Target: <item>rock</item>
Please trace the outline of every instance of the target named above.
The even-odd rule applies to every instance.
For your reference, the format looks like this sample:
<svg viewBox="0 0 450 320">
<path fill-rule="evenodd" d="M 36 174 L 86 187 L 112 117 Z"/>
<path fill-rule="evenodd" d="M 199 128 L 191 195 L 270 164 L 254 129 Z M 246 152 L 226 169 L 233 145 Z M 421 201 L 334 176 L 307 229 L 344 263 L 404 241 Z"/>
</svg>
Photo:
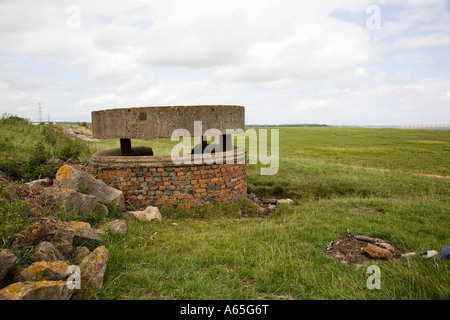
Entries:
<svg viewBox="0 0 450 320">
<path fill-rule="evenodd" d="M 77 213 L 82 216 L 88 213 L 95 213 L 102 216 L 108 216 L 108 210 L 106 206 L 98 201 L 96 197 L 92 195 L 84 194 L 80 193 L 73 189 L 66 189 L 53 186 L 52 188 L 46 188 L 43 193 L 44 196 L 47 196 L 54 201 L 57 205 L 65 207 L 66 213 L 71 214 Z"/>
<path fill-rule="evenodd" d="M 48 230 L 38 221 L 24 230 L 21 231 L 13 242 L 12 247 L 16 249 L 29 248 L 35 246 L 42 241 L 44 237 L 48 234 Z"/>
<path fill-rule="evenodd" d="M 109 229 L 114 233 L 117 234 L 123 234 L 127 233 L 127 228 L 126 221 L 124 220 L 119 219 L 106 223 L 99 227 L 99 231 L 104 232 Z"/>
<path fill-rule="evenodd" d="M 86 246 L 89 248 L 94 248 L 98 246 L 100 242 L 101 238 L 101 234 L 98 230 L 91 227 L 89 223 L 76 221 L 69 222 L 69 226 L 74 229 L 74 233 L 73 244 L 79 246 Z"/>
<path fill-rule="evenodd" d="M 65 281 L 44 281 L 30 282 L 20 282 L 14 283 L 5 288 L 0 290 L 0 300 L 69 300 L 73 293 L 74 289 L 69 289 L 67 286 Z"/>
<path fill-rule="evenodd" d="M 277 204 L 277 199 L 265 199 L 261 202 L 263 202 L 263 204 L 268 205 L 270 204 L 275 205 Z"/>
<path fill-rule="evenodd" d="M 96 139 L 91 136 L 86 135 L 79 131 L 71 128 L 65 130 L 65 133 L 77 139 L 85 141 L 97 142 L 101 142 L 101 140 L 97 139 Z"/>
<path fill-rule="evenodd" d="M 65 258 L 53 244 L 49 242 L 43 241 L 42 241 L 33 249 L 33 253 L 31 254 L 31 258 L 37 261 L 53 261 L 64 260 Z"/>
<path fill-rule="evenodd" d="M 91 253 L 83 259 L 80 265 L 81 277 L 81 289 L 76 291 L 73 296 L 74 299 L 84 299 L 88 298 L 99 291 L 103 287 L 103 282 L 104 274 L 106 270 L 107 262 L 109 253 L 105 246 L 102 246 L 97 248 Z"/>
<path fill-rule="evenodd" d="M 267 204 L 267 208 L 269 211 L 273 211 L 276 210 L 277 206 L 276 208 L 276 205 L 270 204 L 268 206 Z"/>
<path fill-rule="evenodd" d="M 449 248 L 448 246 L 444 248 L 439 252 L 438 257 L 441 258 L 445 259 L 446 257 L 446 259 L 450 258 L 450 246 Z"/>
<path fill-rule="evenodd" d="M 49 242 L 54 245 L 59 252 L 67 259 L 69 258 L 73 251 L 73 247 L 72 243 L 74 236 L 75 232 L 73 228 L 68 225 L 68 223 L 64 222 L 59 219 L 55 217 L 41 217 L 39 221 L 47 230 L 47 234 L 43 240 Z"/>
<path fill-rule="evenodd" d="M 153 206 L 148 206 L 148 207 L 141 211 L 131 211 L 127 213 L 134 215 L 138 220 L 145 221 L 151 221 L 157 219 L 157 220 L 161 220 L 161 214 L 158 208 Z"/>
<path fill-rule="evenodd" d="M 401 254 L 401 256 L 402 258 L 407 257 L 414 256 L 417 254 L 415 252 L 411 252 L 409 253 Z"/>
<path fill-rule="evenodd" d="M 29 186 L 32 188 L 46 188 L 51 186 L 52 182 L 53 181 L 49 178 L 43 178 L 45 179 L 41 179 L 35 180 L 27 183 L 25 184 Z"/>
<path fill-rule="evenodd" d="M 63 160 L 60 159 L 55 156 L 54 156 L 50 158 L 46 161 L 47 164 L 52 165 L 57 165 L 61 166 L 65 164 Z"/>
<path fill-rule="evenodd" d="M 431 258 L 439 254 L 438 253 L 438 252 L 434 250 L 429 250 L 421 254 L 422 257 L 427 258 Z"/>
<path fill-rule="evenodd" d="M 60 168 L 56 174 L 56 181 L 61 187 L 85 192 L 90 195 L 95 196 L 100 203 L 107 204 L 113 202 L 119 210 L 125 210 L 124 194 L 119 190 L 106 185 L 103 181 L 95 179 L 93 176 L 84 171 L 77 169 L 74 167 L 66 164 Z"/>
<path fill-rule="evenodd" d="M 5 173 L 1 171 L 0 172 L 0 181 L 7 182 L 5 183 L 9 183 L 11 182 L 11 178 Z"/>
<path fill-rule="evenodd" d="M 278 199 L 277 201 L 277 205 L 280 204 L 289 204 L 293 202 L 293 200 L 289 199 Z"/>
<path fill-rule="evenodd" d="M 55 261 L 51 262 L 45 261 L 39 261 L 41 262 L 36 262 L 21 271 L 17 277 L 18 282 L 33 281 L 54 281 L 65 280 L 70 276 L 67 272 L 69 265 L 64 262 L 60 261 Z"/>
<path fill-rule="evenodd" d="M 15 265 L 17 258 L 14 253 L 13 253 L 8 249 L 4 249 L 0 251 L 0 286 L 1 288 L 3 286 L 3 282 L 6 275 Z"/>
<path fill-rule="evenodd" d="M 79 246 L 81 247 L 76 247 L 73 253 L 72 258 L 72 262 L 77 265 L 79 265 L 84 258 L 92 252 L 85 246 Z"/>
<path fill-rule="evenodd" d="M 83 133 L 78 130 L 72 129 L 73 128 L 69 128 L 65 130 L 65 134 L 72 135 L 78 135 Z"/>
<path fill-rule="evenodd" d="M 393 246 L 388 243 L 384 242 L 380 243 L 376 243 L 376 245 L 385 249 L 393 253 L 397 252 L 396 251 L 396 250 Z"/>
<path fill-rule="evenodd" d="M 371 256 L 372 258 L 379 259 L 385 259 L 392 258 L 393 256 L 392 252 L 391 252 L 388 250 L 369 243 L 366 247 L 365 246 L 364 252 Z"/>
</svg>

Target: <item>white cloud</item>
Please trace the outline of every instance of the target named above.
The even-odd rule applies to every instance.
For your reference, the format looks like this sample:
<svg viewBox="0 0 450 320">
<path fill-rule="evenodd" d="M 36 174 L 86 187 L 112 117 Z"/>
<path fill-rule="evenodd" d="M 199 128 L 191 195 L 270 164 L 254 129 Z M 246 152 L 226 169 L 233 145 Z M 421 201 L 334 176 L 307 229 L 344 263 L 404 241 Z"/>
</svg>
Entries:
<svg viewBox="0 0 450 320">
<path fill-rule="evenodd" d="M 394 1 L 376 0 L 381 12 L 381 29 L 371 30 L 366 27 L 367 7 L 375 3 L 371 0 L 321 0 L 306 2 L 294 0 L 226 1 L 197 0 L 193 1 L 162 0 L 94 1 L 81 0 L 61 1 L 19 1 L 5 0 L 0 3 L 0 98 L 2 102 L 0 113 L 9 112 L 36 119 L 36 106 L 39 101 L 54 120 L 89 121 L 93 109 L 143 105 L 230 104 L 246 105 L 247 123 L 329 122 L 337 123 L 404 120 L 405 109 L 411 112 L 408 121 L 421 121 L 421 108 L 426 108 L 429 120 L 442 121 L 448 101 L 447 79 L 432 82 L 434 87 L 420 81 L 425 77 L 432 77 L 435 69 L 443 73 L 450 67 L 445 52 L 450 44 L 449 36 L 450 16 L 446 1 L 434 0 Z M 80 12 L 80 29 L 67 28 L 69 5 L 79 6 Z M 346 14 L 330 16 L 334 11 Z M 426 62 L 428 68 L 418 68 Z"/>
</svg>

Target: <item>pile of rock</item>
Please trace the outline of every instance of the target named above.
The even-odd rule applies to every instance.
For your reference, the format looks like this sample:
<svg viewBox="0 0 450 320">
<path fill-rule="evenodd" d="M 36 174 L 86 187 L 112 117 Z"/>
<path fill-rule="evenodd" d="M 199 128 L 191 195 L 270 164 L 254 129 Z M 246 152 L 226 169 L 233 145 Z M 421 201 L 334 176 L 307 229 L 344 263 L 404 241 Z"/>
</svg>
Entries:
<svg viewBox="0 0 450 320">
<path fill-rule="evenodd" d="M 107 217 L 108 211 L 106 205 L 112 203 L 120 210 L 125 210 L 124 196 L 122 191 L 116 189 L 109 186 L 102 181 L 94 178 L 93 176 L 85 171 L 70 165 L 65 164 L 58 169 L 52 186 L 45 189 L 43 195 L 54 200 L 58 206 L 65 206 L 67 214 L 77 212 L 81 217 L 84 213 L 93 212 Z"/>
<path fill-rule="evenodd" d="M 101 236 L 108 229 L 116 233 L 127 233 L 126 220 L 115 220 L 103 225 L 97 229 L 91 228 L 89 223 L 77 221 L 64 222 L 55 217 L 41 217 L 33 224 L 19 233 L 12 245 L 12 250 L 5 249 L 0 252 L 0 290 L 0 300 L 53 300 L 86 299 L 90 297 L 102 288 L 104 275 L 109 252 L 105 246 L 100 246 Z M 32 250 L 30 257 L 34 262 L 9 280 L 10 283 L 5 283 L 9 272 L 14 268 L 17 258 L 12 251 L 27 249 Z"/>
<path fill-rule="evenodd" d="M 72 137 L 79 140 L 93 142 L 101 142 L 101 140 L 97 139 L 94 138 L 90 135 L 85 134 L 80 131 L 75 129 L 69 128 L 70 129 L 66 129 L 64 133 L 71 136 Z"/>
<path fill-rule="evenodd" d="M 5 249 L 0 252 L 0 300 L 35 299 L 49 300 L 70 299 L 87 299 L 101 289 L 109 253 L 106 247 L 101 245 L 101 235 L 110 228 L 113 233 L 127 233 L 127 228 L 125 220 L 115 220 L 107 223 L 96 229 L 92 228 L 89 223 L 78 221 L 65 222 L 55 217 L 44 217 L 39 214 L 35 214 L 33 224 L 18 234 L 10 249 Z M 46 178 L 30 182 L 19 186 L 18 190 L 26 194 L 26 202 L 35 203 L 39 197 L 41 204 L 50 204 L 57 207 L 64 206 L 66 212 L 69 216 L 76 213 L 81 217 L 88 213 L 95 213 L 103 217 L 108 216 L 109 212 L 107 205 L 114 204 L 117 209 L 124 211 L 125 207 L 124 198 L 122 192 L 107 185 L 80 168 L 67 164 L 62 164 L 53 180 Z M 14 276 L 11 271 L 16 266 L 17 258 L 14 252 L 28 249 L 31 253 L 28 259 L 34 262 Z"/>
<path fill-rule="evenodd" d="M 262 198 L 257 196 L 253 193 L 248 193 L 247 198 L 251 200 L 261 208 L 259 212 L 263 215 L 267 215 L 276 210 L 277 206 L 280 204 L 289 204 L 293 202 L 293 200 L 289 199 L 282 199 L 266 198 Z"/>
</svg>

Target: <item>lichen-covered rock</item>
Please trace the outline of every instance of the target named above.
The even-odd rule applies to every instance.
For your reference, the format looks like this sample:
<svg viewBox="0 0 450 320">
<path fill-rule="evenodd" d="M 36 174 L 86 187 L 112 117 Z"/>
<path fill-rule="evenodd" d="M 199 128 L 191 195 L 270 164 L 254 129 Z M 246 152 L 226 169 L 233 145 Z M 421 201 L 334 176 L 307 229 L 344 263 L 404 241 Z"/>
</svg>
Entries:
<svg viewBox="0 0 450 320">
<path fill-rule="evenodd" d="M 67 272 L 69 265 L 64 262 L 60 261 L 55 261 L 51 262 L 45 261 L 40 261 L 32 264 L 20 272 L 17 278 L 17 282 L 34 281 L 43 281 L 45 280 L 50 281 L 54 281 L 65 280 L 69 275 Z"/>
<path fill-rule="evenodd" d="M 104 274 L 106 270 L 107 263 L 109 252 L 105 246 L 100 246 L 87 256 L 83 259 L 80 265 L 81 275 L 81 289 L 74 292 L 73 299 L 89 299 L 92 295 L 96 293 L 102 288 L 103 284 Z"/>
<path fill-rule="evenodd" d="M 119 210 L 125 210 L 124 196 L 122 191 L 111 187 L 104 183 L 103 181 L 95 179 L 93 176 L 82 170 L 77 169 L 74 167 L 69 165 L 65 165 L 60 167 L 56 174 L 56 183 L 64 188 L 71 189 L 78 191 L 82 190 L 84 192 L 97 198 L 100 203 L 107 204 L 113 202 Z"/>
<path fill-rule="evenodd" d="M 107 223 L 106 223 L 99 227 L 99 231 L 102 232 L 103 232 L 109 229 L 110 230 L 114 233 L 117 234 L 123 234 L 127 233 L 127 228 L 126 221 L 121 219 L 116 219 L 118 220 L 111 221 Z"/>
<path fill-rule="evenodd" d="M 3 282 L 6 275 L 15 265 L 17 258 L 14 253 L 13 253 L 8 249 L 4 249 L 0 251 L 0 286 L 1 288 L 3 286 Z"/>
<path fill-rule="evenodd" d="M 71 297 L 74 289 L 70 289 L 67 285 L 65 281 L 27 281 L 25 282 L 17 282 L 10 285 L 0 290 L 0 300 L 69 300 Z"/>
<path fill-rule="evenodd" d="M 69 258 L 73 251 L 73 247 L 72 243 L 74 235 L 74 229 L 68 225 L 68 223 L 64 222 L 59 219 L 55 217 L 41 217 L 39 221 L 46 228 L 48 232 L 43 240 L 49 242 L 54 245 L 59 252 L 67 259 Z"/>
<path fill-rule="evenodd" d="M 44 239 L 44 237 L 48 234 L 48 230 L 39 222 L 35 223 L 19 233 L 14 241 L 12 246 L 16 249 L 29 248 L 35 246 Z"/>
<path fill-rule="evenodd" d="M 75 248 L 72 255 L 72 260 L 74 264 L 79 265 L 84 258 L 92 252 L 85 246 L 81 246 Z"/>
<path fill-rule="evenodd" d="M 108 210 L 106 206 L 98 201 L 98 200 L 95 196 L 86 194 L 80 193 L 73 189 L 60 188 L 53 186 L 53 187 L 44 189 L 43 195 L 51 199 L 59 206 L 64 206 L 67 214 L 72 214 L 77 213 L 82 216 L 85 214 L 94 212 L 95 213 L 102 216 L 108 216 Z"/>
<path fill-rule="evenodd" d="M 101 238 L 101 232 L 98 230 L 91 227 L 89 223 L 85 222 L 77 221 L 72 221 L 68 223 L 70 227 L 73 228 L 74 232 L 73 244 L 76 246 L 85 246 L 91 249 L 95 248 L 99 245 Z"/>
<path fill-rule="evenodd" d="M 42 241 L 33 249 L 33 253 L 31 254 L 31 258 L 37 261 L 55 261 L 64 260 L 65 258 L 59 251 L 52 243 L 46 241 Z"/>
</svg>

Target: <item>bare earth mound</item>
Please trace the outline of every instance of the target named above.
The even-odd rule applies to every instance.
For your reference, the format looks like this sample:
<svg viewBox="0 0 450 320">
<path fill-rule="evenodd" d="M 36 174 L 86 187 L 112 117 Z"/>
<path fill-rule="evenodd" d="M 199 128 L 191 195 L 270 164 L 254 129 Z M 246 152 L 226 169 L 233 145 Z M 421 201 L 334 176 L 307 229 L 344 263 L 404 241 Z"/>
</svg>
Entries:
<svg viewBox="0 0 450 320">
<path fill-rule="evenodd" d="M 366 238 L 367 242 L 357 238 L 360 237 L 365 238 L 362 236 L 356 236 L 341 239 L 336 242 L 332 241 L 327 249 L 328 256 L 335 258 L 350 264 L 364 264 L 362 263 L 378 260 L 384 260 L 392 258 L 400 257 L 401 253 L 387 242 L 383 241 L 371 241 Z M 374 240 L 382 240 L 380 239 L 371 239 Z"/>
</svg>

